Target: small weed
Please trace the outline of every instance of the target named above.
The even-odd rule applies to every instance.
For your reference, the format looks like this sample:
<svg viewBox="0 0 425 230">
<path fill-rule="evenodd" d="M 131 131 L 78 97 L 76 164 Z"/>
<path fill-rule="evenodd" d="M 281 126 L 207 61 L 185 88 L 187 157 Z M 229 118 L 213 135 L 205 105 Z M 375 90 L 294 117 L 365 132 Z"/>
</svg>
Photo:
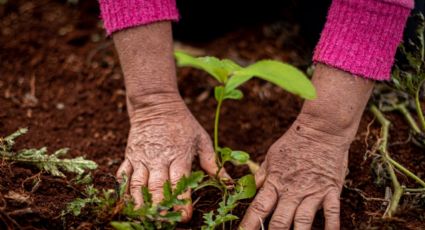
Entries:
<svg viewBox="0 0 425 230">
<path fill-rule="evenodd" d="M 22 128 L 14 133 L 4 138 L 0 138 L 0 157 L 5 160 L 18 163 L 35 166 L 41 170 L 46 172 L 54 176 L 65 177 L 65 173 L 73 173 L 77 174 L 77 178 L 88 178 L 82 175 L 88 170 L 96 169 L 97 165 L 95 162 L 79 157 L 69 159 L 65 158 L 61 158 L 68 152 L 67 148 L 60 149 L 49 155 L 46 147 L 38 149 L 30 148 L 32 149 L 24 149 L 16 152 L 12 150 L 15 143 L 15 139 L 28 131 L 26 128 Z"/>
</svg>

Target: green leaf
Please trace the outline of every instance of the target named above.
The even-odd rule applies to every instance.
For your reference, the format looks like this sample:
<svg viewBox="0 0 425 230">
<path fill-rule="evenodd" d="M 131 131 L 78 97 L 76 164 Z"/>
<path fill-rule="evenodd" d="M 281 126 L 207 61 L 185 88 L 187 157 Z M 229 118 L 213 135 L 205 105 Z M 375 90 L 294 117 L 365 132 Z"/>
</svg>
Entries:
<svg viewBox="0 0 425 230">
<path fill-rule="evenodd" d="M 249 154 L 243 151 L 232 151 L 231 154 L 231 159 L 238 162 L 239 163 L 243 164 L 246 163 L 249 159 L 250 158 Z"/>
<path fill-rule="evenodd" d="M 214 94 L 216 101 L 220 101 L 222 96 L 224 99 L 224 87 L 222 86 L 217 86 L 215 87 L 214 88 Z"/>
<path fill-rule="evenodd" d="M 180 212 L 170 211 L 169 212 L 168 211 L 165 215 L 161 216 L 171 223 L 180 222 L 181 220 L 181 214 Z"/>
<path fill-rule="evenodd" d="M 230 91 L 226 91 L 224 97 L 224 99 L 230 99 L 239 100 L 243 98 L 243 94 L 242 91 L 241 91 L 237 89 L 234 89 Z"/>
<path fill-rule="evenodd" d="M 112 227 L 113 227 L 117 230 L 144 230 L 143 226 L 140 225 L 135 223 L 129 222 L 123 222 L 113 221 L 110 223 Z"/>
<path fill-rule="evenodd" d="M 256 186 L 255 179 L 253 175 L 249 174 L 239 179 L 235 188 L 237 192 L 237 198 L 238 200 L 251 198 L 255 195 L 256 191 Z"/>
<path fill-rule="evenodd" d="M 151 206 L 152 204 L 152 195 L 149 191 L 148 187 L 144 186 L 142 186 L 142 194 L 145 207 L 146 206 Z"/>
<path fill-rule="evenodd" d="M 171 200 L 172 198 L 172 191 L 171 184 L 169 180 L 168 180 L 164 183 L 163 188 L 163 190 L 164 200 Z"/>
<path fill-rule="evenodd" d="M 221 158 L 222 164 L 223 164 L 228 161 L 231 161 L 232 159 L 231 155 L 232 153 L 232 149 L 231 149 L 227 147 L 223 147 L 225 148 L 220 148 L 219 151 Z"/>
<path fill-rule="evenodd" d="M 179 51 L 175 51 L 174 55 L 177 61 L 177 65 L 181 67 L 184 66 L 188 66 L 203 70 L 207 72 L 213 76 L 216 80 L 222 83 L 226 82 L 229 75 L 234 71 L 241 69 L 242 68 L 230 60 L 220 60 L 214 57 L 200 57 L 196 58 L 189 55 L 183 52 Z"/>
<path fill-rule="evenodd" d="M 253 64 L 243 69 L 234 72 L 232 78 L 241 76 L 246 78 L 249 76 L 253 77 L 254 76 L 270 82 L 275 84 L 284 89 L 303 98 L 308 99 L 314 99 L 316 96 L 315 88 L 310 81 L 305 75 L 305 74 L 293 66 L 276 61 L 270 60 L 264 60 Z"/>
<path fill-rule="evenodd" d="M 231 76 L 226 84 L 225 89 L 226 87 L 226 91 L 230 91 L 234 89 L 235 89 L 249 80 L 254 76 L 250 75 L 242 75 L 242 74 L 238 72 L 238 73 L 236 76 L 235 74 Z"/>
<path fill-rule="evenodd" d="M 20 129 L 8 136 L 3 139 L 7 142 L 8 142 L 12 143 L 9 145 L 13 145 L 14 143 L 13 141 L 18 137 L 28 132 L 28 128 L 20 128 Z"/>
</svg>

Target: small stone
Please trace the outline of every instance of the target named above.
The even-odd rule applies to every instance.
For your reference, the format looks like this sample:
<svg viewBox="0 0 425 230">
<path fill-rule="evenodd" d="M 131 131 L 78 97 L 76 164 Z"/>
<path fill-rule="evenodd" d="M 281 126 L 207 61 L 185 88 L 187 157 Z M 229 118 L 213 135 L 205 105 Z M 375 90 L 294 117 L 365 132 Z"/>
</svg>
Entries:
<svg viewBox="0 0 425 230">
<path fill-rule="evenodd" d="M 58 110 L 63 110 L 65 107 L 66 106 L 62 103 L 58 103 L 57 102 L 56 107 Z"/>
</svg>

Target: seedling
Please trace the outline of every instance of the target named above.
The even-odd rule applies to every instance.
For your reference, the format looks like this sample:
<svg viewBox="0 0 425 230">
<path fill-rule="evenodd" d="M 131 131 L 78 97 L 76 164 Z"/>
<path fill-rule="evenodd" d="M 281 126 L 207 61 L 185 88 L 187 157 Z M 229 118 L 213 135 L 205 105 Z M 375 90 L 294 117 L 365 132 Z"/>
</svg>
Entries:
<svg viewBox="0 0 425 230">
<path fill-rule="evenodd" d="M 41 170 L 46 172 L 54 176 L 65 177 L 65 173 L 76 173 L 78 178 L 88 178 L 82 175 L 88 170 L 96 169 L 97 165 L 95 162 L 79 157 L 68 159 L 59 158 L 64 156 L 68 151 L 67 147 L 56 151 L 52 155 L 47 154 L 47 148 L 45 147 L 38 149 L 30 148 L 32 149 L 24 149 L 17 152 L 12 151 L 15 143 L 15 139 L 29 131 L 25 128 L 22 128 L 14 133 L 4 138 L 0 138 L 0 157 L 5 160 L 18 163 L 35 166 Z"/>
<path fill-rule="evenodd" d="M 420 101 L 420 93 L 425 81 L 425 42 L 424 38 L 425 26 L 425 20 L 422 14 L 415 15 L 418 24 L 414 39 L 409 41 L 409 45 L 400 44 L 399 51 L 405 60 L 397 60 L 392 73 L 392 81 L 395 88 L 403 92 L 407 93 L 410 97 L 414 98 L 416 111 L 421 127 L 421 131 L 425 133 L 425 119 Z M 420 130 L 415 130 L 416 132 Z"/>
<path fill-rule="evenodd" d="M 187 204 L 188 200 L 182 199 L 178 197 L 189 189 L 195 189 L 204 178 L 203 171 L 193 172 L 189 177 L 183 176 L 177 183 L 173 190 L 170 181 L 166 181 L 163 186 L 163 191 L 164 199 L 158 205 L 154 205 L 152 201 L 152 196 L 147 187 L 142 187 L 143 203 L 142 207 L 136 209 L 133 200 L 124 195 L 127 188 L 128 181 L 126 177 L 116 190 L 102 190 L 102 194 L 92 185 L 88 185 L 84 193 L 85 198 L 78 198 L 68 204 L 61 216 L 69 213 L 75 216 L 79 216 L 85 208 L 90 214 L 95 214 L 99 222 L 112 219 L 117 216 L 126 221 L 114 221 L 110 223 L 116 230 L 135 230 L 142 229 L 146 230 L 163 229 L 174 229 L 176 225 L 181 219 L 181 213 L 173 210 L 173 206 Z"/>
<path fill-rule="evenodd" d="M 238 205 L 238 201 L 244 199 L 252 198 L 256 193 L 255 180 L 253 175 L 247 175 L 237 180 L 235 189 L 229 189 L 227 182 L 218 177 L 220 171 L 226 162 L 231 162 L 237 164 L 243 164 L 247 163 L 251 169 L 259 168 L 255 163 L 249 160 L 249 154 L 240 150 L 235 151 L 228 147 L 220 147 L 218 133 L 221 107 L 225 100 L 239 100 L 243 98 L 243 92 L 237 88 L 254 77 L 268 81 L 292 93 L 300 96 L 306 99 L 313 99 L 316 95 L 314 87 L 305 75 L 293 66 L 276 61 L 270 60 L 262 60 L 246 67 L 242 67 L 231 60 L 226 59 L 220 60 L 214 57 L 200 57 L 196 58 L 182 52 L 178 51 L 174 53 L 177 60 L 177 65 L 181 67 L 188 66 L 203 70 L 208 73 L 218 81 L 219 85 L 214 88 L 214 96 L 217 102 L 214 124 L 214 147 L 218 169 L 215 177 L 204 182 L 200 187 L 211 186 L 218 188 L 222 191 L 222 199 L 216 212 L 212 211 L 204 215 L 204 224 L 203 229 L 211 230 L 221 225 L 225 229 L 225 223 L 239 218 L 232 214 L 232 210 Z"/>
<path fill-rule="evenodd" d="M 391 180 L 393 189 L 388 207 L 383 216 L 391 218 L 396 213 L 400 200 L 403 195 L 415 193 L 425 194 L 425 181 L 392 158 L 388 150 L 389 136 L 389 131 L 392 123 L 385 116 L 382 112 L 396 111 L 400 112 L 404 117 L 408 123 L 413 133 L 415 143 L 422 147 L 425 147 L 425 121 L 420 102 L 420 93 L 425 81 L 425 45 L 424 41 L 425 23 L 424 16 L 420 14 L 416 16 L 418 25 L 414 39 L 409 41 L 408 47 L 402 44 L 399 48 L 401 59 L 396 61 L 392 74 L 392 86 L 396 91 L 392 90 L 388 91 L 384 86 L 377 87 L 379 106 L 372 105 L 370 109 L 377 119 L 381 126 L 381 131 L 378 143 L 379 159 L 380 166 L 377 168 L 384 168 L 388 177 Z M 400 183 L 397 176 L 397 172 L 415 181 L 420 186 L 417 188 L 408 188 Z M 409 110 L 410 104 L 413 104 L 420 124 L 420 127 Z M 413 99 L 414 103 L 410 103 Z"/>
</svg>

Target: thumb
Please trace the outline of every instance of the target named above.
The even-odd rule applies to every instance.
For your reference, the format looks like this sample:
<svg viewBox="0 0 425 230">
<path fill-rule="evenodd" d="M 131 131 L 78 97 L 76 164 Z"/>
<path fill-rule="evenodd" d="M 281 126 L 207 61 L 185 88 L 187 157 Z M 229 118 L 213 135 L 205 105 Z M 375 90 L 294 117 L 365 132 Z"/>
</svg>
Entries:
<svg viewBox="0 0 425 230">
<path fill-rule="evenodd" d="M 210 175 L 216 175 L 217 172 L 219 168 L 217 165 L 216 158 L 216 154 L 213 149 L 211 140 L 210 139 L 207 134 L 203 134 L 205 135 L 201 135 L 201 136 L 198 147 L 199 152 L 198 150 L 200 160 L 200 164 L 203 169 Z M 221 178 L 226 178 L 231 179 L 231 178 L 227 173 L 223 167 L 218 174 Z"/>
</svg>

